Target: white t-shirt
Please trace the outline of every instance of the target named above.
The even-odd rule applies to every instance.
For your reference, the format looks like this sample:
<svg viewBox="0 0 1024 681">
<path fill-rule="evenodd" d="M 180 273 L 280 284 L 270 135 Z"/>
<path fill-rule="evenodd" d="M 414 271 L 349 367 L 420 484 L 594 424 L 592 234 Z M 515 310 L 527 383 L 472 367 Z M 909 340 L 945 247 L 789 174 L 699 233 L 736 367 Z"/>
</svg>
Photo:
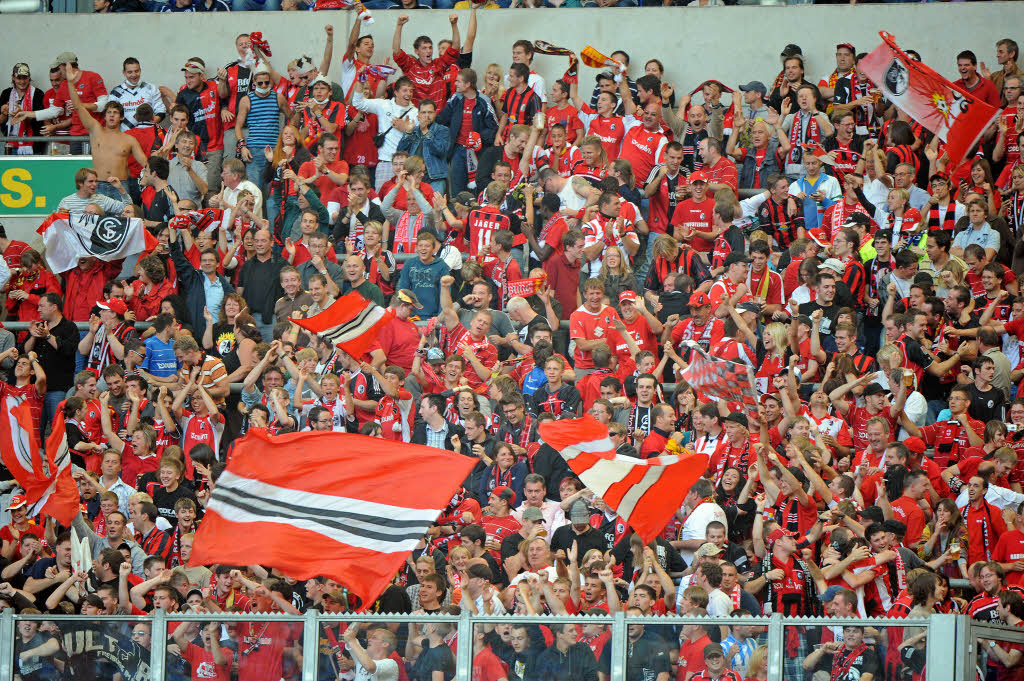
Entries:
<svg viewBox="0 0 1024 681">
<path fill-rule="evenodd" d="M 398 666 L 396 661 L 390 658 L 386 658 L 379 660 L 375 660 L 376 671 L 372 673 L 368 671 L 357 661 L 355 667 L 355 681 L 397 681 L 399 674 Z"/>
<path fill-rule="evenodd" d="M 681 541 L 701 539 L 702 541 L 706 536 L 706 526 L 713 521 L 718 521 L 724 524 L 728 532 L 727 518 L 724 511 L 718 504 L 711 502 L 706 502 L 698 505 L 688 516 L 682 528 L 680 536 Z M 693 562 L 695 552 L 692 550 L 680 549 L 679 553 L 688 566 Z"/>
<path fill-rule="evenodd" d="M 708 593 L 709 600 L 707 608 L 708 616 L 715 617 L 728 617 L 733 610 L 732 599 L 719 589 L 714 589 Z"/>
</svg>

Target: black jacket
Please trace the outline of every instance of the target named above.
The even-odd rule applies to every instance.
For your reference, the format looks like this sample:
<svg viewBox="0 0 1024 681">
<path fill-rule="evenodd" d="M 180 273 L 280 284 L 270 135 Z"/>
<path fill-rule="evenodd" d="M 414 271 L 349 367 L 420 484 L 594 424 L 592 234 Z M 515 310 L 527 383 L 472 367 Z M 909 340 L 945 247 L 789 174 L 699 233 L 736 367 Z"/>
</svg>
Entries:
<svg viewBox="0 0 1024 681">
<path fill-rule="evenodd" d="M 206 275 L 195 268 L 185 256 L 182 247 L 182 240 L 179 238 L 170 243 L 170 249 L 179 284 L 179 290 L 184 293 L 185 301 L 192 320 L 198 324 L 204 319 L 203 311 L 206 305 L 205 291 L 204 284 L 202 280 Z M 224 296 L 235 291 L 229 280 L 221 274 L 216 276 L 222 287 Z"/>
<path fill-rule="evenodd" d="M 466 455 L 470 454 L 467 438 L 463 427 L 459 425 L 448 422 L 448 432 L 445 441 L 445 449 L 449 451 L 456 451 L 451 441 L 453 434 L 459 437 L 461 445 L 459 452 Z M 427 445 L 427 430 L 425 421 L 419 419 L 415 424 L 411 438 L 411 442 L 416 444 Z"/>
</svg>

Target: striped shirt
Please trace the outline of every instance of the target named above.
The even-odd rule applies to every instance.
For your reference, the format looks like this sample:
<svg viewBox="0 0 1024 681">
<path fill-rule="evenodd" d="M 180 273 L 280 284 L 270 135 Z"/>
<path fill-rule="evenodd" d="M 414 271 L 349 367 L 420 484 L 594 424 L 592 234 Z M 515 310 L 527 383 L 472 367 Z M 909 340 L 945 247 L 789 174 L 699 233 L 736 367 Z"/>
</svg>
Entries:
<svg viewBox="0 0 1024 681">
<path fill-rule="evenodd" d="M 224 385 L 228 375 L 224 363 L 218 358 L 204 353 L 202 361 L 198 368 L 200 373 L 196 380 L 196 384 L 209 391 L 211 387 Z M 180 372 L 180 378 L 183 383 L 188 381 L 191 369 L 183 366 Z M 224 397 L 213 399 L 219 404 L 223 403 Z"/>
<path fill-rule="evenodd" d="M 509 88 L 505 93 L 502 99 L 502 107 L 507 117 L 507 123 L 502 136 L 502 142 L 507 142 L 511 127 L 518 124 L 531 125 L 535 114 L 542 110 L 542 103 L 535 91 L 527 87 L 522 93 L 513 88 Z"/>
<path fill-rule="evenodd" d="M 250 102 L 250 109 L 246 118 L 246 125 L 248 129 L 247 144 L 250 148 L 258 151 L 267 146 L 274 146 L 279 135 L 281 124 L 280 120 L 281 114 L 276 94 L 272 92 L 263 98 L 251 91 L 248 95 Z"/>
<path fill-rule="evenodd" d="M 120 215 L 127 204 L 131 203 L 131 199 L 127 193 L 122 194 L 123 201 L 113 199 L 103 194 L 96 193 L 87 198 L 83 198 L 76 192 L 63 198 L 59 203 L 58 208 L 69 213 L 82 213 L 88 205 L 94 203 L 98 205 L 108 214 Z"/>
</svg>

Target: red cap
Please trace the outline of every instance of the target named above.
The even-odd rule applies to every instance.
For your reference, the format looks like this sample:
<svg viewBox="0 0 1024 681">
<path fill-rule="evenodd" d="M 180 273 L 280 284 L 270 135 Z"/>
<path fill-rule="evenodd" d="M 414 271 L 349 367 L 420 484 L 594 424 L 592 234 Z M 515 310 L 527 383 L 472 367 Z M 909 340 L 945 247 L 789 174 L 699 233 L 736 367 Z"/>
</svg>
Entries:
<svg viewBox="0 0 1024 681">
<path fill-rule="evenodd" d="M 926 449 L 926 444 L 920 437 L 909 437 L 903 441 L 904 445 L 911 451 L 918 454 L 923 454 Z"/>
<path fill-rule="evenodd" d="M 512 488 L 505 486 L 497 486 L 491 490 L 491 494 L 492 494 L 508 501 L 510 506 L 514 505 L 516 500 L 516 495 Z"/>
<path fill-rule="evenodd" d="M 697 170 L 691 174 L 688 178 L 688 183 L 699 182 L 705 182 L 705 183 L 709 180 L 704 172 L 700 170 Z"/>
<path fill-rule="evenodd" d="M 826 233 L 820 228 L 815 228 L 807 231 L 808 236 L 820 247 L 826 247 L 829 242 Z"/>
<path fill-rule="evenodd" d="M 113 298 L 97 302 L 97 306 L 102 309 L 110 310 L 122 316 L 127 312 L 127 304 L 121 299 Z"/>
<path fill-rule="evenodd" d="M 769 546 L 785 536 L 794 537 L 798 536 L 795 532 L 787 531 L 780 527 L 779 527 L 770 533 L 767 542 Z"/>
<path fill-rule="evenodd" d="M 702 291 L 697 291 L 690 296 L 688 304 L 690 308 L 700 307 L 711 304 L 711 301 L 708 295 Z"/>
<path fill-rule="evenodd" d="M 10 502 L 7 508 L 8 511 L 16 509 L 27 505 L 27 499 L 25 495 L 21 494 L 17 494 L 12 497 Z"/>
<path fill-rule="evenodd" d="M 637 298 L 636 292 L 632 290 L 625 290 L 620 293 L 619 300 L 620 303 L 627 300 L 633 302 L 635 302 Z"/>
</svg>

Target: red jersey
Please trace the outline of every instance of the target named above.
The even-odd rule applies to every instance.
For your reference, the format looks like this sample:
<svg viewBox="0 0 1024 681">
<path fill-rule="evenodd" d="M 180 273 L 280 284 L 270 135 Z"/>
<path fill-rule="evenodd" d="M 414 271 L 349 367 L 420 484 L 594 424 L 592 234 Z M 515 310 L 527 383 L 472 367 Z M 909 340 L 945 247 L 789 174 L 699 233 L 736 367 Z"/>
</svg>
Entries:
<svg viewBox="0 0 1024 681">
<path fill-rule="evenodd" d="M 106 96 L 108 92 L 102 79 L 97 73 L 89 71 L 82 71 L 81 76 L 75 88 L 81 102 L 85 104 L 94 103 L 102 96 Z M 69 82 L 65 79 L 57 89 L 55 98 L 51 105 L 64 109 L 71 101 L 69 90 Z M 68 133 L 72 135 L 87 135 L 88 131 L 82 123 L 77 110 L 71 108 L 72 123 Z M 102 124 L 103 120 L 103 114 L 99 112 L 91 112 L 92 117 L 98 122 Z"/>
<path fill-rule="evenodd" d="M 286 622 L 247 622 L 237 625 L 240 638 L 238 648 L 238 677 L 250 681 L 277 681 L 283 677 L 283 653 L 285 648 L 292 644 L 296 637 L 296 628 Z"/>
<path fill-rule="evenodd" d="M 364 113 L 358 122 L 352 135 L 345 133 L 345 142 L 342 157 L 350 166 L 363 165 L 370 167 L 376 166 L 378 162 L 378 149 L 373 141 L 378 129 L 377 115 L 373 113 Z M 352 121 L 360 112 L 352 105 L 346 110 L 347 120 Z"/>
<path fill-rule="evenodd" d="M 651 232 L 658 234 L 666 233 L 669 225 L 674 224 L 673 217 L 678 203 L 676 190 L 687 185 L 688 181 L 681 169 L 675 177 L 669 177 L 667 173 L 663 176 L 657 189 L 649 200 L 649 215 L 648 224 Z M 647 183 L 653 182 L 660 168 L 656 166 L 651 171 L 650 175 L 647 179 Z"/>
<path fill-rule="evenodd" d="M 891 413 L 890 406 L 885 406 L 878 414 L 871 414 L 865 407 L 855 405 L 850 408 L 845 417 L 855 449 L 862 450 L 868 447 L 868 443 L 866 431 L 868 421 L 875 416 L 880 416 L 888 422 L 891 432 L 896 432 L 896 419 Z"/>
<path fill-rule="evenodd" d="M 784 304 L 783 291 L 783 281 L 781 275 L 766 267 L 759 273 L 755 272 L 752 267 L 748 269 L 747 288 L 751 295 L 763 299 L 765 304 Z"/>
<path fill-rule="evenodd" d="M 508 676 L 506 669 L 497 656 L 493 653 L 489 647 L 485 647 L 473 657 L 472 676 L 473 681 L 497 681 Z"/>
<path fill-rule="evenodd" d="M 680 644 L 676 681 L 685 681 L 691 673 L 695 674 L 705 670 L 703 649 L 713 641 L 706 635 L 705 635 L 695 641 L 685 640 Z"/>
<path fill-rule="evenodd" d="M 696 202 L 692 198 L 684 200 L 677 205 L 673 217 L 673 227 L 682 227 L 685 232 L 692 230 L 711 232 L 713 225 L 713 214 L 715 203 L 713 199 L 707 197 L 701 202 Z M 713 249 L 714 241 L 695 236 L 690 242 L 691 247 L 698 252 L 708 253 Z"/>
<path fill-rule="evenodd" d="M 895 519 L 905 524 L 907 529 L 903 544 L 910 547 L 921 539 L 922 531 L 927 521 L 924 512 L 915 500 L 904 495 L 895 500 L 891 504 Z"/>
<path fill-rule="evenodd" d="M 1007 529 L 999 508 L 992 505 L 983 499 L 976 508 L 969 504 L 960 509 L 961 514 L 968 531 L 968 549 L 967 562 L 969 566 L 978 561 L 988 561 L 993 559 L 994 550 L 1000 536 L 1004 535 Z"/>
<path fill-rule="evenodd" d="M 585 306 L 581 306 L 570 315 L 570 338 L 575 339 L 594 340 L 614 338 L 618 335 L 614 328 L 614 322 L 620 319 L 613 307 L 605 306 L 596 313 L 589 311 Z M 574 350 L 574 366 L 581 369 L 588 369 L 594 367 L 590 351 L 582 351 L 577 345 Z"/>
<path fill-rule="evenodd" d="M 564 125 L 566 129 L 567 139 L 570 144 L 574 143 L 583 134 L 583 125 L 578 116 L 579 112 L 573 105 L 567 102 L 565 106 L 561 108 L 549 107 L 546 111 L 546 124 L 549 129 L 556 124 L 560 123 Z M 545 144 L 551 146 L 550 131 Z"/>
<path fill-rule="evenodd" d="M 960 461 L 969 445 L 967 434 L 960 422 L 954 419 L 950 419 L 925 426 L 921 428 L 921 437 L 928 446 L 934 448 L 934 462 L 942 468 L 945 468 Z M 984 432 L 985 424 L 975 419 L 969 419 L 969 425 L 980 438 Z"/>
<path fill-rule="evenodd" d="M 579 112 L 578 117 L 589 135 L 595 135 L 599 137 L 608 157 L 609 163 L 618 157 L 626 129 L 623 118 L 618 116 L 602 117 L 598 115 L 597 111 L 585 103 L 583 107 Z"/>
<path fill-rule="evenodd" d="M 711 288 L 708 295 L 711 301 L 713 311 L 725 300 L 729 300 L 736 294 L 739 284 L 733 283 L 728 277 L 722 276 Z M 743 302 L 750 301 L 752 297 L 749 290 L 735 302 L 736 306 Z"/>
<path fill-rule="evenodd" d="M 1024 533 L 1016 529 L 1004 533 L 1000 536 L 992 553 L 992 559 L 1002 563 L 1012 563 L 1017 561 L 1024 560 Z M 1009 585 L 1024 586 L 1024 572 L 1016 571 L 1006 571 L 1006 579 Z"/>
<path fill-rule="evenodd" d="M 489 256 L 489 246 L 492 234 L 496 231 L 502 229 L 510 229 L 510 218 L 501 212 L 499 206 L 485 205 L 477 209 L 471 210 L 466 219 L 467 232 L 469 236 L 469 242 L 470 256 L 475 257 L 481 255 Z"/>
<path fill-rule="evenodd" d="M 456 354 L 463 354 L 466 346 L 470 347 L 483 365 L 487 367 L 492 367 L 498 362 L 498 354 L 496 349 L 490 342 L 486 336 L 479 340 L 475 340 L 467 329 L 461 326 L 450 332 L 445 355 Z M 477 373 L 472 367 L 468 367 L 465 376 L 470 386 L 475 389 L 483 387 L 484 383 Z"/>
<path fill-rule="evenodd" d="M 710 316 L 703 326 L 698 326 L 693 317 L 682 320 L 673 328 L 672 333 L 673 343 L 683 349 L 680 343 L 691 340 L 697 342 L 703 350 L 708 351 L 724 337 L 724 321 Z"/>
<path fill-rule="evenodd" d="M 427 98 L 432 99 L 440 107 L 447 101 L 444 75 L 450 66 L 457 63 L 459 56 L 458 50 L 450 47 L 445 52 L 425 65 L 402 50 L 393 53 L 395 64 L 402 69 L 403 75 L 412 80 L 414 87 L 412 99 L 412 104 L 417 107 L 421 100 Z"/>
<path fill-rule="evenodd" d="M 652 170 L 658 164 L 664 162 L 665 148 L 668 143 L 668 138 L 661 129 L 653 131 L 645 129 L 640 120 L 631 116 L 626 118 L 624 122 L 627 130 L 622 143 L 621 158 L 629 160 L 632 166 L 636 186 L 641 186 Z"/>
<path fill-rule="evenodd" d="M 212 654 L 204 648 L 190 642 L 182 653 L 182 657 L 188 662 L 192 670 L 192 681 L 199 681 L 211 680 L 216 681 L 230 681 L 230 670 L 233 653 L 230 649 L 222 647 L 221 652 L 227 662 L 223 665 L 216 665 Z"/>
</svg>

